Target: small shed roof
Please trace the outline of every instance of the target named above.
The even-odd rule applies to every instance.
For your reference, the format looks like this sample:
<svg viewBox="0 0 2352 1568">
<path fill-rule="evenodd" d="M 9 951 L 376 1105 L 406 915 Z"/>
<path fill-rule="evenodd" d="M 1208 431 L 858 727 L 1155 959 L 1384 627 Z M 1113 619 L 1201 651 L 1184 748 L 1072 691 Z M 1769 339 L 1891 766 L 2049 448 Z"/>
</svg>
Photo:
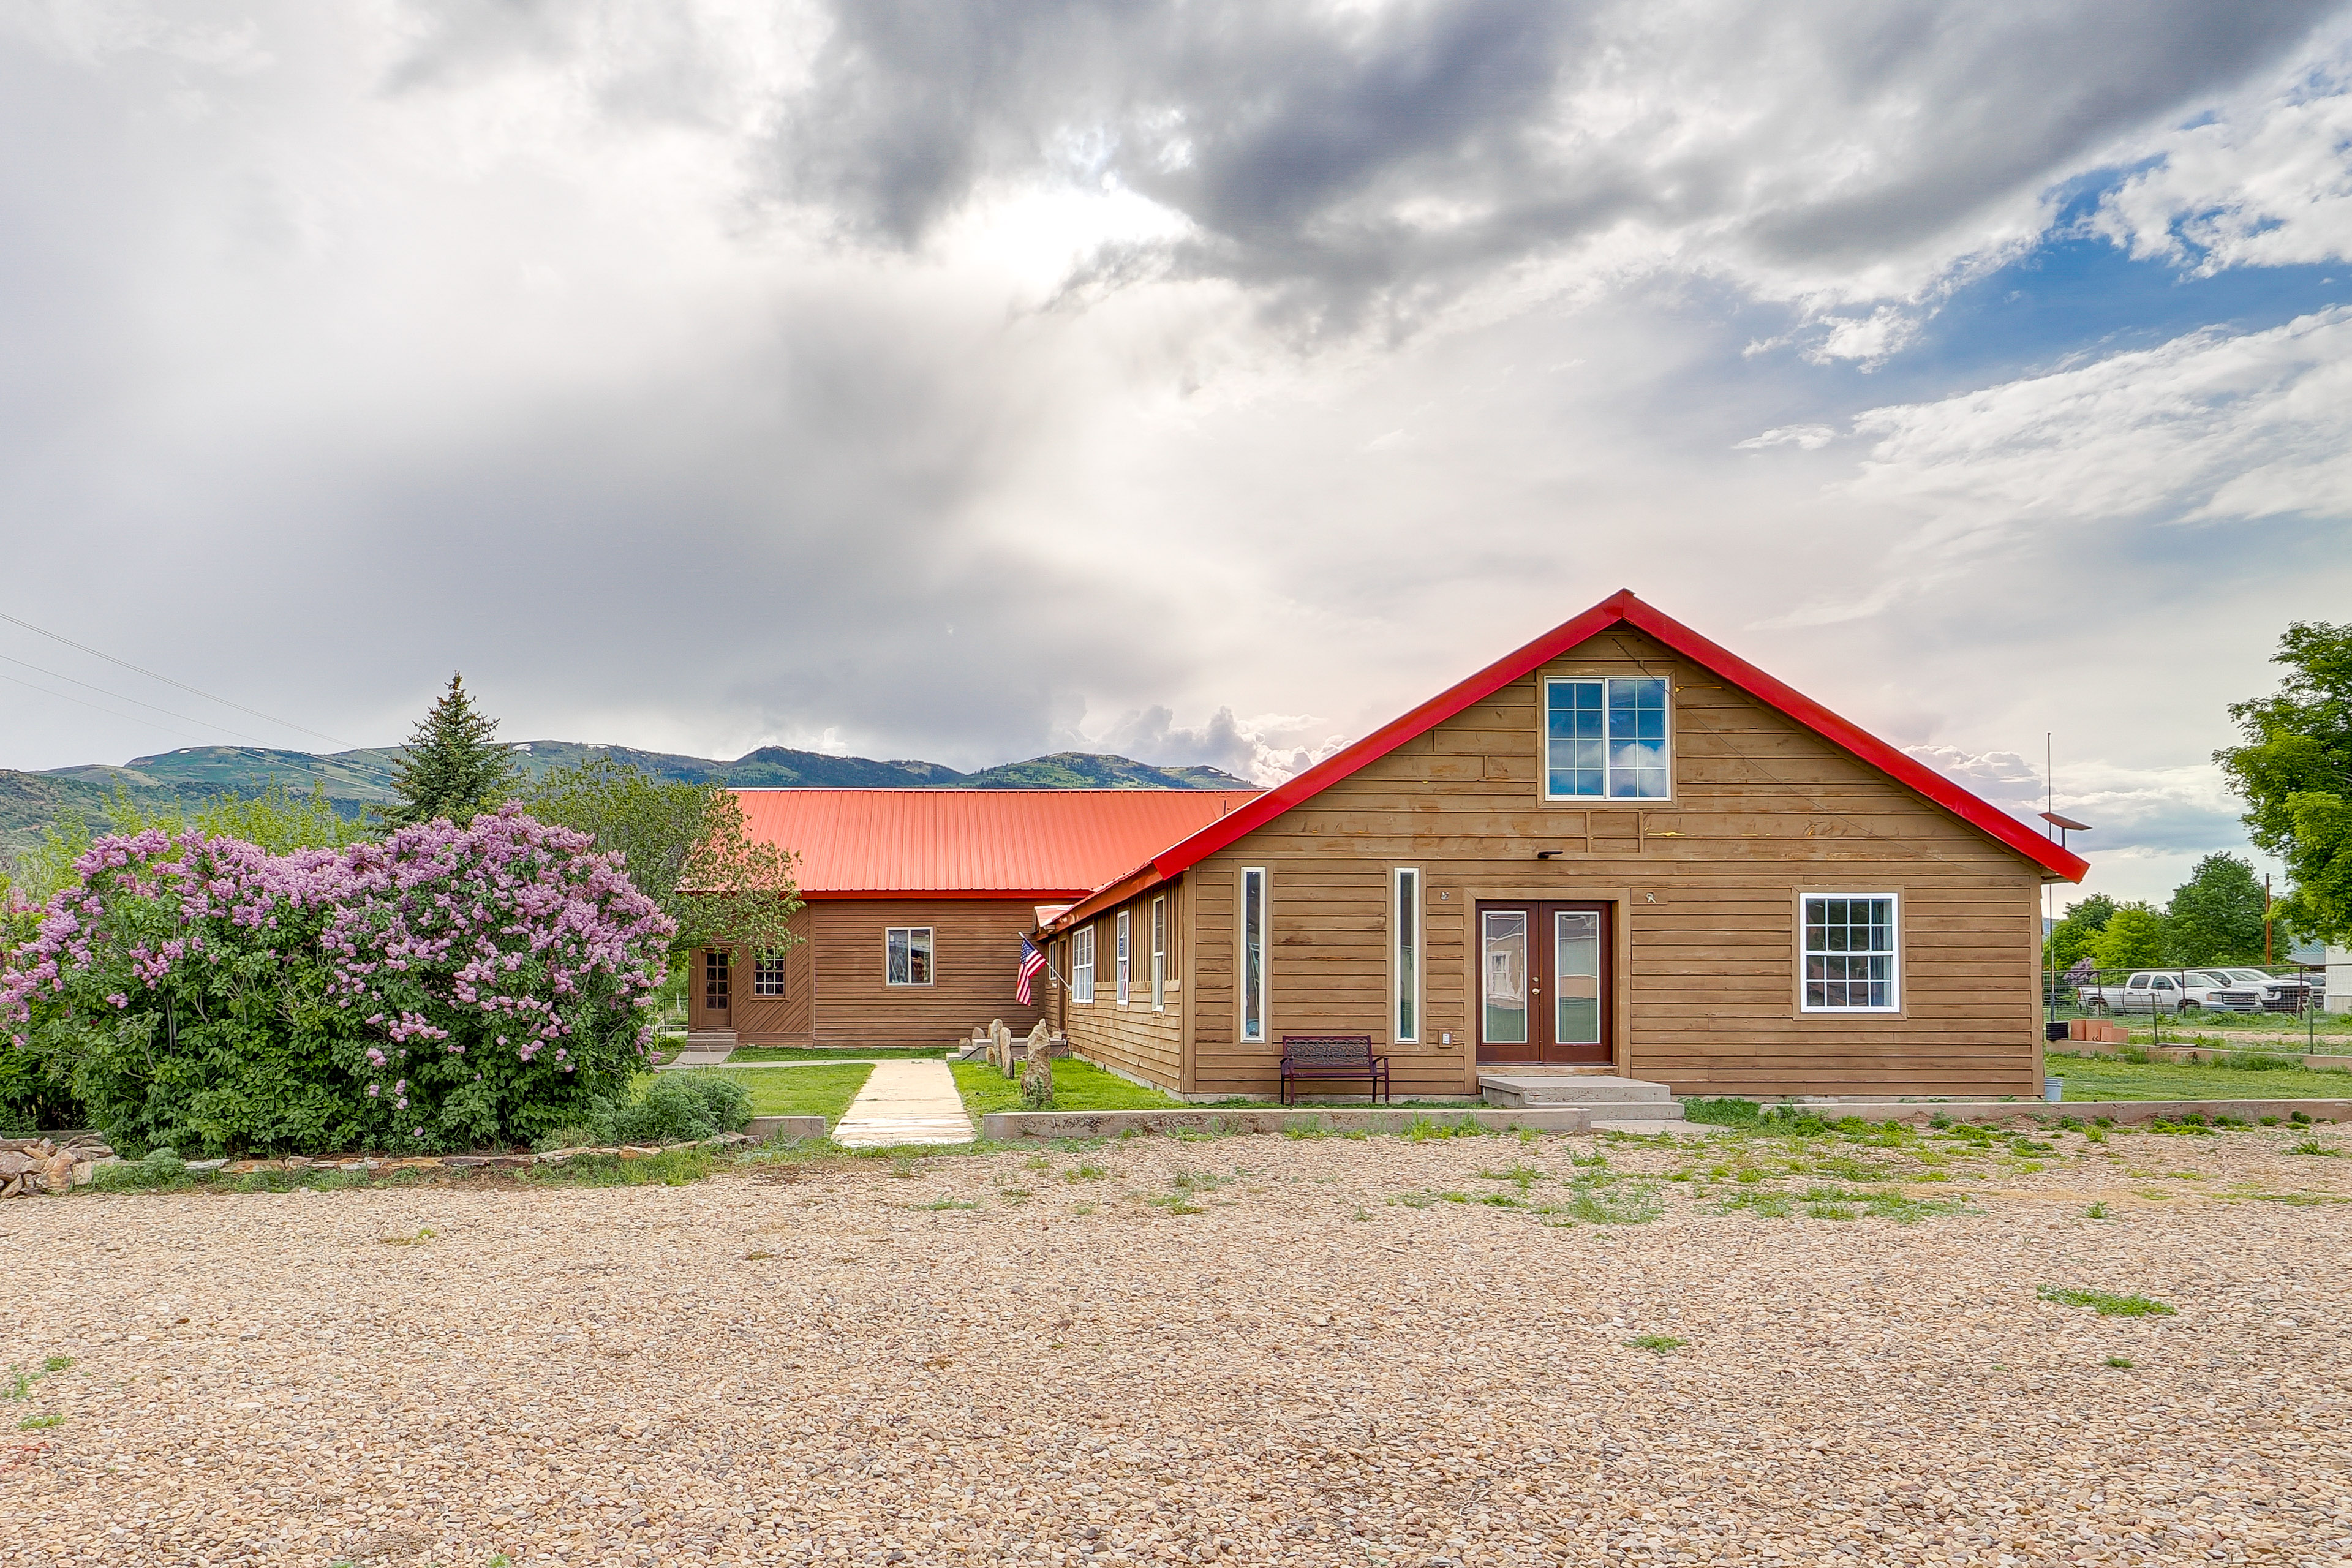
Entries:
<svg viewBox="0 0 2352 1568">
<path fill-rule="evenodd" d="M 751 834 L 796 854 L 798 883 L 803 899 L 929 896 L 1072 900 L 1247 804 L 1260 792 L 1135 789 L 898 789 L 776 788 L 736 790 Z"/>
</svg>

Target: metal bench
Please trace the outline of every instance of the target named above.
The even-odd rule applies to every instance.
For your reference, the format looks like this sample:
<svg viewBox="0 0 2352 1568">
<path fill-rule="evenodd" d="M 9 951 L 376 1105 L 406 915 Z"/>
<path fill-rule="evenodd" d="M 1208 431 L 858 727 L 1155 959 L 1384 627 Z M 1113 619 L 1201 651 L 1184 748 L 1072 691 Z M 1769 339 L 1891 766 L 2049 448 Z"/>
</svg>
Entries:
<svg viewBox="0 0 2352 1568">
<path fill-rule="evenodd" d="M 1298 1080 L 1305 1079 L 1366 1079 L 1373 1100 L 1391 1099 L 1387 1058 L 1373 1056 L 1370 1036 L 1285 1036 L 1281 1039 L 1283 1053 L 1280 1069 L 1281 1102 L 1296 1104 Z"/>
</svg>

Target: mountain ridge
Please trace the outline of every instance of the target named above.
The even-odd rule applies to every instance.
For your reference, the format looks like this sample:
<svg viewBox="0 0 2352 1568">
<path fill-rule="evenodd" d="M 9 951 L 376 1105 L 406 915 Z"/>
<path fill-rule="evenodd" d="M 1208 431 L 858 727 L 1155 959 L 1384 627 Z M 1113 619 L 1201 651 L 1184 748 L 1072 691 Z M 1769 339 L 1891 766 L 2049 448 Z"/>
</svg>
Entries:
<svg viewBox="0 0 2352 1568">
<path fill-rule="evenodd" d="M 121 765 L 89 764 L 39 771 L 0 770 L 0 855 L 31 846 L 47 827 L 71 820 L 103 828 L 107 805 L 118 787 L 142 805 L 194 805 L 220 795 L 256 795 L 274 783 L 305 795 L 320 786 L 340 812 L 353 816 L 394 800 L 394 781 L 404 747 L 366 748 L 326 754 L 241 746 L 196 746 L 131 759 Z M 510 743 L 510 752 L 530 781 L 597 757 L 608 757 L 668 781 L 745 787 L 1248 789 L 1253 784 L 1210 766 L 1161 767 L 1108 753 L 1057 752 L 966 773 L 929 762 L 845 757 L 774 746 L 761 747 L 730 761 L 571 742 L 542 740 Z"/>
</svg>

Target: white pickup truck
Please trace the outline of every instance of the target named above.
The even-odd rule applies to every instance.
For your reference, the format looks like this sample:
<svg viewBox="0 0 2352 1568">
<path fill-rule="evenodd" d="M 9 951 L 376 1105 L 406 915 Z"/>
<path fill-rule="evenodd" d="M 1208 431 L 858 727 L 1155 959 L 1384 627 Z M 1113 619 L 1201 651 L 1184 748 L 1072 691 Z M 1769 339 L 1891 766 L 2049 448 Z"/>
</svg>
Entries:
<svg viewBox="0 0 2352 1568">
<path fill-rule="evenodd" d="M 2134 972 L 2122 985 L 2086 984 L 2076 987 L 2076 1005 L 2091 1014 L 2156 1014 L 2201 1011 L 2296 1012 L 2304 1005 L 2310 988 L 2300 977 L 2273 977 L 2254 968 L 2231 968 Z"/>
</svg>

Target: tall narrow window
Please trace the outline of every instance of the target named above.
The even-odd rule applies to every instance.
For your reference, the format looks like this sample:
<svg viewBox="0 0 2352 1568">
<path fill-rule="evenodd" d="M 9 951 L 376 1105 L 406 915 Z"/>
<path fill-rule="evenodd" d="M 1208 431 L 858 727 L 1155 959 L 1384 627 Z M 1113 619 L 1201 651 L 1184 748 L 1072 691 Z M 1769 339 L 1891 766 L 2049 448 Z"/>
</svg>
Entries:
<svg viewBox="0 0 2352 1568">
<path fill-rule="evenodd" d="M 1127 1006 L 1130 1000 L 1131 966 L 1130 951 L 1130 915 L 1128 910 L 1120 910 L 1116 918 L 1116 983 L 1117 1005 Z"/>
<path fill-rule="evenodd" d="M 1266 1037 L 1266 981 L 1265 947 L 1267 923 L 1265 887 L 1266 874 L 1264 868 L 1244 868 L 1241 873 L 1240 941 L 1241 950 L 1241 1039 L 1249 1042 L 1264 1042 Z"/>
<path fill-rule="evenodd" d="M 1417 868 L 1399 868 L 1395 873 L 1395 890 L 1393 920 L 1394 1011 L 1391 1038 L 1398 1043 L 1414 1043 L 1420 1039 L 1420 966 L 1421 961 L 1420 874 Z"/>
<path fill-rule="evenodd" d="M 1154 899 L 1150 905 L 1150 978 L 1152 1003 L 1155 1010 L 1165 1009 L 1167 900 L 1162 897 Z"/>
<path fill-rule="evenodd" d="M 1895 896 L 1882 894 L 1808 894 L 1803 897 L 1801 1010 L 1808 1012 L 1894 1012 L 1900 1009 Z"/>
<path fill-rule="evenodd" d="M 1590 797 L 1658 800 L 1671 796 L 1667 682 L 1662 677 L 1586 680 L 1556 680 L 1546 682 L 1546 798 Z"/>
<path fill-rule="evenodd" d="M 727 949 L 707 949 L 705 952 L 705 1004 L 707 1011 L 723 1014 L 730 1010 L 731 984 L 731 953 Z"/>
<path fill-rule="evenodd" d="M 933 928 L 889 928 L 886 932 L 886 983 L 891 986 L 930 985 L 934 981 Z"/>
<path fill-rule="evenodd" d="M 1095 999 L 1095 928 L 1090 924 L 1075 931 L 1072 936 L 1070 984 L 1072 1000 L 1091 1004 Z"/>
<path fill-rule="evenodd" d="M 785 995 L 785 952 L 780 949 L 765 949 L 756 954 L 754 968 L 754 995 L 762 998 L 780 998 Z"/>
</svg>

